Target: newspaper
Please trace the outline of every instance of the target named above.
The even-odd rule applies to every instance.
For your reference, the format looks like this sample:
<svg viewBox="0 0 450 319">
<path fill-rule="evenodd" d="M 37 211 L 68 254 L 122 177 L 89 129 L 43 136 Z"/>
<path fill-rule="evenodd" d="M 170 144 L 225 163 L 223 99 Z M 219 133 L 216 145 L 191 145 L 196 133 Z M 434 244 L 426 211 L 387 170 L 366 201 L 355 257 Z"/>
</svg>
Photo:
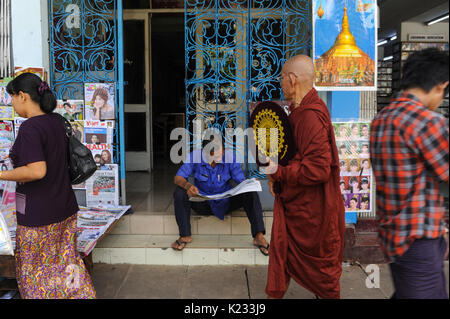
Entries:
<svg viewBox="0 0 450 319">
<path fill-rule="evenodd" d="M 223 193 L 214 195 L 207 195 L 201 194 L 196 197 L 192 197 L 188 200 L 195 202 L 201 202 L 207 200 L 215 200 L 227 198 L 243 193 L 250 192 L 261 192 L 262 188 L 260 182 L 255 178 L 247 179 L 242 182 L 235 187 Z"/>
<path fill-rule="evenodd" d="M 103 214 L 107 214 L 110 216 L 114 217 L 116 220 L 121 218 L 131 207 L 131 205 L 123 206 L 114 206 L 100 205 L 96 207 L 86 207 L 80 206 L 80 211 L 78 212 L 82 214 L 86 211 L 95 212 L 99 212 Z"/>
<path fill-rule="evenodd" d="M 110 206 L 90 207 L 80 207 L 80 211 L 78 212 L 77 229 L 78 242 L 77 243 L 77 250 L 87 255 L 95 248 L 97 241 L 107 230 L 113 222 L 121 218 L 132 206 L 118 206 L 114 207 Z"/>
<path fill-rule="evenodd" d="M 118 164 L 104 164 L 101 169 L 96 171 L 86 182 L 86 200 L 87 206 L 92 207 L 96 207 L 100 205 L 106 205 L 119 206 L 119 191 L 118 168 Z"/>
</svg>

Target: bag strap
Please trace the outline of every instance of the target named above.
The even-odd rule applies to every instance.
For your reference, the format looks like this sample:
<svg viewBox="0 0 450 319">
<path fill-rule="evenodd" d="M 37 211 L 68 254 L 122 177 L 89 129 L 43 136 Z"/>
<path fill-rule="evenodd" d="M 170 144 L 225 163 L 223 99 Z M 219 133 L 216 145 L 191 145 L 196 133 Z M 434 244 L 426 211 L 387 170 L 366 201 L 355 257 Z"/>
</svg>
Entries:
<svg viewBox="0 0 450 319">
<path fill-rule="evenodd" d="M 66 135 L 67 137 L 71 137 L 73 133 L 72 128 L 72 127 L 69 121 L 61 115 L 57 113 L 60 118 L 63 124 L 64 130 L 65 128 Z"/>
</svg>

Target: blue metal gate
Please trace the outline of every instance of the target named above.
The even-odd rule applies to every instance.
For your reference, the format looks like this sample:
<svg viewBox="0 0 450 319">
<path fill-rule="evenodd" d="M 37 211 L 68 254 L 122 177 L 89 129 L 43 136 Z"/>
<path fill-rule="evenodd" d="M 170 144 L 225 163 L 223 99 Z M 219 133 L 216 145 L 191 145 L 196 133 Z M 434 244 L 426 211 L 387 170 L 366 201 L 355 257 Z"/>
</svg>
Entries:
<svg viewBox="0 0 450 319">
<path fill-rule="evenodd" d="M 310 54 L 312 29 L 310 0 L 185 0 L 185 43 L 186 77 L 186 125 L 193 141 L 193 119 L 201 120 L 204 128 L 216 127 L 225 138 L 225 128 L 241 128 L 245 130 L 248 126 L 250 109 L 253 102 L 269 100 L 279 100 L 283 98 L 278 78 L 283 64 L 289 57 L 299 54 Z M 245 171 L 249 177 L 262 177 L 254 164 L 248 164 Z M 225 141 L 233 144 L 234 148 L 245 152 L 247 145 L 240 145 L 234 141 Z"/>
<path fill-rule="evenodd" d="M 123 122 L 123 91 L 122 52 L 122 0 L 48 0 L 50 35 L 50 82 L 59 99 L 84 99 L 84 83 L 89 82 L 101 83 L 106 82 L 114 82 L 116 86 L 115 102 L 116 108 L 116 121 L 113 146 L 114 162 L 120 164 L 120 177 L 124 186 L 125 176 Z M 125 202 L 125 194 L 122 186 L 122 202 Z"/>
</svg>

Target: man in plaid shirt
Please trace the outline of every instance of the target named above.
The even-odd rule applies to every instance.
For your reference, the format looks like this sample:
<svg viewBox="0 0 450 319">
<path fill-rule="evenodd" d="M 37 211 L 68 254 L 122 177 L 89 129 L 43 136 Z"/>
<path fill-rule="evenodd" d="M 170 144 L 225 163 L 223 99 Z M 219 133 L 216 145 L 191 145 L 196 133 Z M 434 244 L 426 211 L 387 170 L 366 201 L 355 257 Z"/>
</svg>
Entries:
<svg viewBox="0 0 450 319">
<path fill-rule="evenodd" d="M 449 183 L 449 123 L 447 119 L 434 111 L 442 102 L 444 96 L 448 95 L 449 73 L 449 58 L 447 53 L 432 49 L 428 49 L 412 54 L 407 60 L 403 68 L 401 92 L 393 98 L 391 104 L 380 111 L 372 121 L 370 139 L 370 152 L 376 180 L 377 202 L 377 210 L 379 221 L 379 235 L 384 252 L 391 259 L 390 267 L 395 289 L 394 298 L 448 298 L 443 268 L 444 256 L 447 249 L 447 244 L 444 238 L 445 232 L 443 196 L 439 192 L 439 182 Z"/>
</svg>

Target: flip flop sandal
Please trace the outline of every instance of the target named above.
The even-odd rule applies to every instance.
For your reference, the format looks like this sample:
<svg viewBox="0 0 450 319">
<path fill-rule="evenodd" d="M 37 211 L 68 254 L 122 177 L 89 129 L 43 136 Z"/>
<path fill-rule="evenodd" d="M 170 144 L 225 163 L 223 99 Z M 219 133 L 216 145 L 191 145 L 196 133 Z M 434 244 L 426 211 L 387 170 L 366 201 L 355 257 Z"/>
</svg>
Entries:
<svg viewBox="0 0 450 319">
<path fill-rule="evenodd" d="M 269 250 L 270 244 L 267 244 L 267 246 L 255 244 L 253 245 L 256 246 L 260 251 L 263 255 L 268 256 L 269 254 L 270 253 L 266 253 L 262 250 L 263 248 L 267 250 L 268 252 Z"/>
<path fill-rule="evenodd" d="M 177 243 L 178 247 L 184 244 L 184 245 L 181 249 L 177 248 L 175 248 L 172 246 L 173 249 L 177 251 L 181 251 L 185 248 L 188 243 L 188 242 L 176 240 L 175 242 Z"/>
</svg>

